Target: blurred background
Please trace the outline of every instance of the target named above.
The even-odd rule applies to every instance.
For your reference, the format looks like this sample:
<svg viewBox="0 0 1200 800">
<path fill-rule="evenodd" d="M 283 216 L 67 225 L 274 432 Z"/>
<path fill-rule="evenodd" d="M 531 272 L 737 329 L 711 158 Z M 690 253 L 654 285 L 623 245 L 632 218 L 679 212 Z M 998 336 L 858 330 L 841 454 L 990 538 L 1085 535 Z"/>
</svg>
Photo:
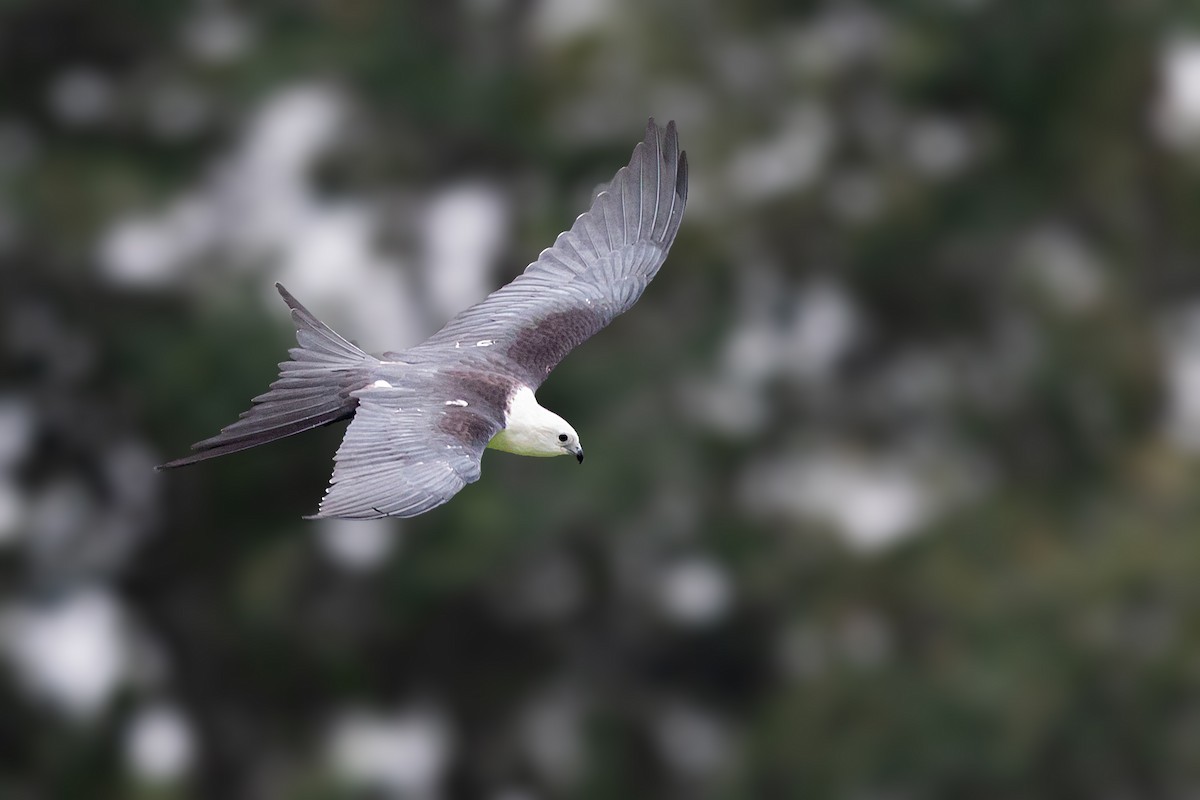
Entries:
<svg viewBox="0 0 1200 800">
<path fill-rule="evenodd" d="M 0 796 L 7 798 L 862 798 L 1197 798 L 1200 778 L 1200 11 L 1168 0 L 968 0 L 677 2 L 670 0 L 325 0 L 253 4 L 199 0 L 5 0 L 0 8 Z M 324 490 L 342 426 L 170 474 L 150 469 L 233 420 L 272 379 L 293 335 L 275 280 L 341 332 L 374 352 L 413 344 L 517 273 L 586 207 L 593 188 L 625 163 L 649 116 L 678 122 L 692 177 L 689 211 L 666 266 L 636 308 L 565 361 L 539 394 L 582 433 L 587 464 L 487 453 L 482 478 L 441 509 L 409 522 L 305 522 Z"/>
</svg>

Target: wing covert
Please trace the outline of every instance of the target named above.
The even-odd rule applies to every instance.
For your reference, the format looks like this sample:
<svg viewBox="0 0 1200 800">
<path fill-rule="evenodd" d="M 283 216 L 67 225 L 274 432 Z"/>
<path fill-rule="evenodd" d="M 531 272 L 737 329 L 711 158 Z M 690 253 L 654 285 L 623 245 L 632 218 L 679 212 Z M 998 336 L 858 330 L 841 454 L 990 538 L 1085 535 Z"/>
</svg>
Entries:
<svg viewBox="0 0 1200 800">
<path fill-rule="evenodd" d="M 458 315 L 419 348 L 447 349 L 488 348 L 485 358 L 535 389 L 566 354 L 596 333 L 637 301 L 664 261 L 679 228 L 687 199 L 687 155 L 679 150 L 676 124 L 670 121 L 664 129 L 649 120 L 644 141 L 636 146 L 630 161 L 596 196 L 590 208 L 516 279 Z"/>
</svg>

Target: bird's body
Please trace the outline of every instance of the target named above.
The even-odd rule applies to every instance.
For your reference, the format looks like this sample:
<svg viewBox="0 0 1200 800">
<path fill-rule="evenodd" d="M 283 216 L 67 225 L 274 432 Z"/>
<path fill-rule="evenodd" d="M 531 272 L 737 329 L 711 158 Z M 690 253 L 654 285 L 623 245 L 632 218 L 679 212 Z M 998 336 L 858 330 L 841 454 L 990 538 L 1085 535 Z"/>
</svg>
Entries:
<svg viewBox="0 0 1200 800">
<path fill-rule="evenodd" d="M 353 418 L 335 458 L 334 476 L 315 516 L 364 519 L 388 516 L 412 517 L 443 503 L 479 476 L 481 454 L 486 447 L 527 456 L 584 455 L 577 433 L 563 418 L 538 404 L 534 392 L 564 356 L 634 304 L 661 265 L 679 227 L 687 197 L 687 162 L 678 145 L 674 122 L 663 131 L 651 120 L 629 163 L 595 197 L 592 207 L 518 278 L 455 317 L 438 333 L 410 349 L 371 356 L 327 327 L 277 284 L 297 326 L 297 343 L 268 392 L 255 398 L 251 409 L 217 435 L 193 446 L 194 453 L 162 466 L 176 467 L 255 446 L 347 418 Z"/>
</svg>

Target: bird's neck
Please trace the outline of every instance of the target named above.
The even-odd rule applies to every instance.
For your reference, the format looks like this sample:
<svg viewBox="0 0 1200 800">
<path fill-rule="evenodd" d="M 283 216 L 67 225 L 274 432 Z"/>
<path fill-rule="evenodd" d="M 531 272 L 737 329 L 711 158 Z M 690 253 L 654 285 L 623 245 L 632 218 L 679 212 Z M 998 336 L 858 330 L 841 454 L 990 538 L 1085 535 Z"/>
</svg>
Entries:
<svg viewBox="0 0 1200 800">
<path fill-rule="evenodd" d="M 544 408 L 536 401 L 533 391 L 526 387 L 522 387 L 511 397 L 505 418 L 505 428 L 499 431 L 488 444 L 488 448 L 529 456 L 553 456 L 562 454 L 562 449 L 556 442 L 557 432 L 567 429 L 566 423 L 560 416 Z"/>
</svg>

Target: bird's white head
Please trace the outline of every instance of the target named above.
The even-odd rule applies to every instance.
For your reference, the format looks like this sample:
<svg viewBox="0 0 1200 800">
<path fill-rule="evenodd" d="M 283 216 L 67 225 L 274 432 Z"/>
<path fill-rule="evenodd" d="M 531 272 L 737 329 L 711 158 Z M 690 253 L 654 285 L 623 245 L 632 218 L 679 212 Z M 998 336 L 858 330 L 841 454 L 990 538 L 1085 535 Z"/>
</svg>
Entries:
<svg viewBox="0 0 1200 800">
<path fill-rule="evenodd" d="M 546 412 L 555 419 L 555 424 L 549 427 L 545 431 L 548 435 L 544 441 L 548 448 L 546 455 L 573 455 L 579 463 L 583 463 L 584 455 L 578 434 L 570 424 L 553 412 Z M 549 452 L 549 447 L 558 448 L 553 452 Z"/>
<path fill-rule="evenodd" d="M 572 455 L 581 463 L 584 457 L 578 434 L 572 426 L 561 417 L 539 405 L 530 389 L 523 387 L 513 396 L 506 418 L 506 427 L 495 435 L 489 444 L 491 448 L 521 455 L 544 457 Z"/>
</svg>

